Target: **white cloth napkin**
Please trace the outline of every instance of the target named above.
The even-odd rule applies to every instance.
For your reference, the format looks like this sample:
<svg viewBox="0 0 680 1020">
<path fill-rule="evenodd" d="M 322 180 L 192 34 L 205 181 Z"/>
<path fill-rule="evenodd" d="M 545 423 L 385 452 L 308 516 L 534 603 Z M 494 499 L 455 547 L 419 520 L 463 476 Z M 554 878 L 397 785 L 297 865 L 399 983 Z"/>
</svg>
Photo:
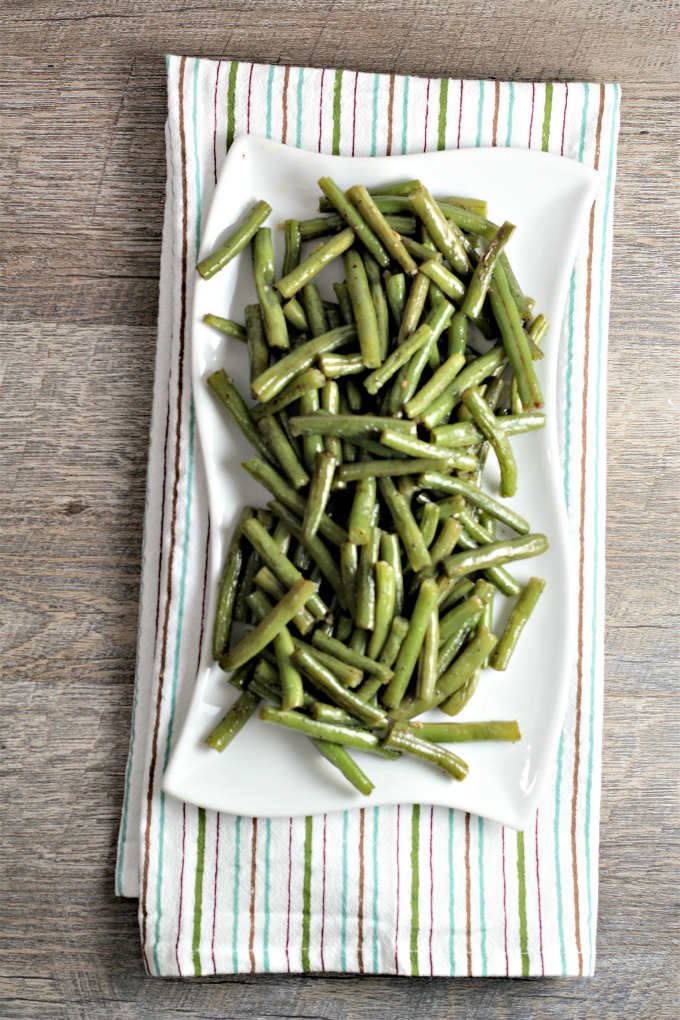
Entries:
<svg viewBox="0 0 680 1020">
<path fill-rule="evenodd" d="M 168 58 L 167 187 L 161 266 L 159 325 L 147 488 L 138 656 L 131 741 L 118 850 L 117 893 L 139 898 L 143 953 L 150 973 L 165 976 L 257 971 L 334 971 L 437 975 L 588 975 L 594 972 L 602 715 L 606 361 L 613 199 L 620 96 L 617 85 L 512 83 L 443 80 L 172 57 Z M 163 770 L 185 714 L 196 673 L 204 620 L 208 528 L 204 479 L 197 451 L 188 360 L 190 304 L 202 224 L 228 145 L 244 131 L 316 151 L 368 155 L 490 145 L 539 148 L 596 166 L 604 178 L 574 270 L 563 327 L 560 406 L 565 492 L 573 531 L 579 593 L 577 665 L 553 778 L 533 825 L 522 834 L 459 812 L 426 806 L 361 809 L 309 818 L 261 820 L 220 815 L 180 803 L 160 792 Z"/>
</svg>

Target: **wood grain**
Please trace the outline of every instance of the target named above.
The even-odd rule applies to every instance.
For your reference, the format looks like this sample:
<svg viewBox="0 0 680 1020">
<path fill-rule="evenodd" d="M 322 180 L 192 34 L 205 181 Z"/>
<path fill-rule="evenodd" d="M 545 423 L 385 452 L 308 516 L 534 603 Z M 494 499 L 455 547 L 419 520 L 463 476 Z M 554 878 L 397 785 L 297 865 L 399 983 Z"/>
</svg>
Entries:
<svg viewBox="0 0 680 1020">
<path fill-rule="evenodd" d="M 0 380 L 2 719 L 0 853 L 0 1016 L 31 1020 L 233 1018 L 536 1017 L 674 1017 L 678 1015 L 678 643 L 678 302 L 678 4 L 667 0 L 630 5 L 622 0 L 543 2 L 489 0 L 481 6 L 441 0 L 359 0 L 208 3 L 203 0 L 112 0 L 108 3 L 5 0 L 0 9 L 0 241 L 2 310 Z M 142 971 L 135 904 L 114 900 L 112 876 L 131 708 L 146 454 L 152 380 L 164 179 L 165 51 L 384 71 L 523 79 L 618 80 L 623 89 L 609 358 L 606 677 L 598 969 L 593 981 L 460 981 L 338 977 L 242 977 L 178 983 L 149 980 Z"/>
</svg>

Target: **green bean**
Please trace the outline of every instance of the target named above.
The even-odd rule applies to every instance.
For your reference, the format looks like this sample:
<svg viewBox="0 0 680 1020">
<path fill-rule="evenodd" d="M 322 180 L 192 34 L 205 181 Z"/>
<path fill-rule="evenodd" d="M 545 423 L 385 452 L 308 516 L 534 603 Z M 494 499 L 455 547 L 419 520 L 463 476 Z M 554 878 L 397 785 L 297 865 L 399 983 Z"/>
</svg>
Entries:
<svg viewBox="0 0 680 1020">
<path fill-rule="evenodd" d="M 445 460 L 434 460 L 429 458 L 413 459 L 363 461 L 340 465 L 336 474 L 338 481 L 344 484 L 370 477 L 377 478 L 383 476 L 394 477 L 427 471 L 433 469 L 448 468 L 451 464 Z"/>
<path fill-rule="evenodd" d="M 246 305 L 245 312 L 245 319 L 250 368 L 250 383 L 267 368 L 269 361 L 269 349 L 266 342 L 261 310 L 259 304 Z"/>
<path fill-rule="evenodd" d="M 436 669 L 438 677 L 443 675 L 456 657 L 463 646 L 470 632 L 481 622 L 486 602 L 475 595 L 473 589 L 473 594 L 467 599 L 452 609 L 440 622 L 440 644 Z"/>
<path fill-rule="evenodd" d="M 340 563 L 341 577 L 344 589 L 346 591 L 349 604 L 351 610 L 355 612 L 357 593 L 358 553 L 359 547 L 353 542 L 344 542 L 340 547 Z"/>
<path fill-rule="evenodd" d="M 476 522 L 472 516 L 464 512 L 459 515 L 459 519 L 464 528 L 458 540 L 458 545 L 462 550 L 471 551 L 478 547 L 477 541 L 471 537 L 471 533 L 479 534 L 479 545 L 484 546 L 493 541 L 492 536 Z M 507 596 L 514 596 L 520 593 L 520 586 L 513 576 L 501 566 L 495 566 L 484 569 L 484 576 L 503 594 Z M 471 529 L 469 533 L 467 526 Z"/>
<path fill-rule="evenodd" d="M 463 391 L 469 387 L 479 385 L 486 379 L 506 363 L 506 355 L 503 347 L 494 347 L 484 355 L 477 358 L 464 368 L 454 380 L 449 391 L 443 394 L 433 402 L 427 410 L 420 415 L 420 420 L 428 429 L 432 429 L 446 418 L 458 402 Z"/>
<path fill-rule="evenodd" d="M 527 322 L 531 320 L 535 303 L 531 298 L 525 296 L 518 282 L 505 252 L 500 255 L 499 263 L 506 276 L 510 293 L 522 319 Z"/>
<path fill-rule="evenodd" d="M 322 755 L 341 772 L 344 777 L 364 796 L 370 795 L 375 788 L 373 783 L 349 754 L 343 747 L 325 740 L 314 739 L 313 743 Z"/>
<path fill-rule="evenodd" d="M 241 223 L 239 227 L 214 251 L 198 263 L 197 270 L 204 279 L 208 280 L 223 268 L 244 249 L 271 212 L 271 207 L 265 201 L 259 201 Z"/>
<path fill-rule="evenodd" d="M 434 489 L 461 496 L 471 504 L 485 511 L 520 534 L 525 535 L 530 531 L 530 524 L 518 514 L 502 504 L 475 486 L 461 479 L 432 472 L 427 472 L 420 476 L 420 483 L 424 489 Z"/>
<path fill-rule="evenodd" d="M 437 201 L 439 209 L 446 218 L 460 229 L 476 235 L 490 241 L 498 230 L 498 225 L 479 215 L 475 212 L 456 205 L 445 200 Z"/>
<path fill-rule="evenodd" d="M 314 433 L 336 436 L 354 441 L 357 436 L 374 436 L 378 438 L 381 432 L 386 428 L 403 431 L 415 437 L 417 429 L 415 425 L 402 419 L 392 418 L 370 415 L 328 415 L 300 416 L 291 418 L 291 427 L 294 435 L 301 436 Z"/>
<path fill-rule="evenodd" d="M 379 478 L 378 483 L 384 500 L 393 518 L 395 527 L 403 543 L 411 568 L 416 572 L 431 565 L 431 558 L 423 537 L 406 498 L 398 492 L 390 478 Z"/>
<path fill-rule="evenodd" d="M 341 641 L 346 642 L 351 637 L 354 627 L 352 619 L 348 616 L 341 616 L 337 622 L 335 633 L 336 638 Z"/>
<path fill-rule="evenodd" d="M 462 304 L 461 310 L 473 321 L 480 315 L 495 268 L 501 253 L 515 230 L 515 226 L 506 221 L 498 230 L 489 243 L 486 250 L 480 258 L 475 268 Z"/>
<path fill-rule="evenodd" d="M 287 275 L 295 269 L 300 264 L 301 243 L 300 222 L 295 219 L 287 219 L 284 224 L 285 249 L 282 270 L 283 276 Z"/>
<path fill-rule="evenodd" d="M 314 473 L 318 457 L 325 449 L 323 439 L 318 433 L 305 435 L 302 440 L 303 458 L 309 473 Z M 314 414 L 320 411 L 320 400 L 319 391 L 308 391 L 301 395 L 299 403 L 299 410 L 304 414 Z"/>
<path fill-rule="evenodd" d="M 213 392 L 238 426 L 243 434 L 257 452 L 267 459 L 271 459 L 270 452 L 259 434 L 246 405 L 232 381 L 222 368 L 208 376 L 207 383 Z"/>
<path fill-rule="evenodd" d="M 317 687 L 330 697 L 333 702 L 366 725 L 372 727 L 380 727 L 385 725 L 387 720 L 386 714 L 380 709 L 366 704 L 338 681 L 335 677 L 313 654 L 298 647 L 292 657 L 294 662 L 312 681 Z"/>
<path fill-rule="evenodd" d="M 487 213 L 487 201 L 457 196 L 448 196 L 438 201 L 438 205 L 442 202 L 452 206 L 457 207 L 462 210 L 466 210 L 474 213 L 481 217 L 486 217 Z"/>
<path fill-rule="evenodd" d="M 529 619 L 546 585 L 546 581 L 540 578 L 532 577 L 523 590 L 511 612 L 508 621 L 491 660 L 491 666 L 495 669 L 501 671 L 506 669 L 521 633 Z"/>
<path fill-rule="evenodd" d="M 248 606 L 246 600 L 253 588 L 255 576 L 262 564 L 261 558 L 256 550 L 252 549 L 249 553 L 245 554 L 245 566 L 240 581 L 236 596 L 234 608 L 234 619 L 240 622 L 245 622 L 247 618 L 247 614 Z"/>
<path fill-rule="evenodd" d="M 277 295 L 273 288 L 275 278 L 271 229 L 267 227 L 260 227 L 255 235 L 252 254 L 254 279 L 262 314 L 266 338 L 270 347 L 278 349 L 288 349 L 290 345 L 285 317 Z"/>
<path fill-rule="evenodd" d="M 436 503 L 429 503 L 424 506 L 420 521 L 420 529 L 425 543 L 429 549 L 433 542 L 438 528 L 440 512 Z"/>
<path fill-rule="evenodd" d="M 397 339 L 399 345 L 417 329 L 424 311 L 429 287 L 429 282 L 423 274 L 418 273 L 412 281 L 400 323 Z"/>
<path fill-rule="evenodd" d="M 375 477 L 360 479 L 357 485 L 350 514 L 348 528 L 350 541 L 358 545 L 364 545 L 369 541 L 370 537 L 377 490 Z"/>
<path fill-rule="evenodd" d="M 401 751 L 423 760 L 437 767 L 448 775 L 459 781 L 465 778 L 469 770 L 467 764 L 457 756 L 440 746 L 432 744 L 428 741 L 419 739 L 411 731 L 403 730 L 392 727 L 383 741 L 383 746 L 392 750 Z M 264 708 L 261 712 L 268 711 Z"/>
<path fill-rule="evenodd" d="M 354 324 L 354 317 L 348 289 L 346 283 L 334 283 L 333 288 L 337 297 L 341 316 L 344 324 L 349 325 Z"/>
<path fill-rule="evenodd" d="M 434 743 L 452 743 L 490 741 L 515 742 L 522 739 L 517 721 L 512 721 L 494 721 L 455 723 L 449 722 L 438 723 L 414 721 L 409 724 L 409 728 L 420 738 L 428 740 Z"/>
<path fill-rule="evenodd" d="M 435 283 L 443 292 L 450 299 L 458 303 L 462 301 L 466 292 L 464 284 L 449 270 L 438 261 L 431 258 L 419 265 L 419 272 L 426 276 L 428 280 Z"/>
<path fill-rule="evenodd" d="M 429 623 L 430 617 L 436 603 L 438 591 L 436 582 L 429 577 L 421 582 L 415 605 L 411 617 L 409 631 L 401 647 L 394 669 L 394 675 L 382 696 L 383 704 L 388 708 L 397 708 L 402 701 L 418 659 Z"/>
<path fill-rule="evenodd" d="M 454 554 L 444 562 L 444 566 L 449 576 L 462 576 L 477 570 L 493 567 L 517 560 L 540 555 L 548 549 L 548 541 L 545 535 L 539 534 L 530 534 L 519 538 L 493 542 L 470 551 L 466 551 Z"/>
<path fill-rule="evenodd" d="M 463 405 L 468 408 L 481 432 L 490 443 L 496 454 L 501 474 L 500 494 L 504 497 L 511 497 L 515 494 L 517 486 L 517 465 L 507 436 L 497 425 L 497 419 L 480 393 L 478 388 L 473 387 L 464 391 L 462 398 Z"/>
<path fill-rule="evenodd" d="M 375 565 L 375 624 L 367 650 L 368 658 L 377 660 L 387 639 L 395 612 L 396 594 L 396 584 L 395 571 L 391 563 L 380 559 Z"/>
<path fill-rule="evenodd" d="M 254 581 L 266 594 L 271 596 L 278 601 L 286 594 L 286 588 L 278 579 L 272 570 L 268 567 L 264 566 L 255 574 Z M 310 631 L 314 624 L 314 616 L 305 608 L 296 615 L 293 620 L 299 632 L 304 635 Z"/>
<path fill-rule="evenodd" d="M 327 379 L 333 379 L 349 375 L 362 374 L 365 370 L 365 366 L 362 354 L 351 354 L 347 355 L 337 354 L 327 354 L 319 357 L 318 361 L 319 367 Z"/>
<path fill-rule="evenodd" d="M 317 286 L 313 283 L 308 283 L 302 289 L 302 293 L 306 317 L 313 337 L 321 336 L 327 333 L 329 329 L 327 314 Z"/>
<path fill-rule="evenodd" d="M 447 391 L 453 381 L 465 364 L 464 354 L 456 353 L 449 357 L 415 396 L 405 403 L 404 409 L 409 418 L 417 418 L 419 414 L 430 406 L 434 400 Z"/>
<path fill-rule="evenodd" d="M 474 586 L 473 582 L 467 578 L 457 579 L 448 578 L 445 574 L 439 577 L 438 582 L 439 593 L 438 598 L 438 606 L 440 613 L 446 611 L 451 608 L 459 601 L 464 598 L 473 590 Z"/>
<path fill-rule="evenodd" d="M 355 326 L 343 326 L 305 342 L 265 370 L 252 384 L 252 390 L 256 397 L 264 403 L 271 401 L 277 395 L 298 375 L 312 366 L 318 356 L 338 349 L 355 340 L 357 336 Z"/>
<path fill-rule="evenodd" d="M 338 415 L 340 407 L 340 392 L 338 384 L 332 380 L 327 382 L 321 391 L 321 410 L 330 415 Z M 334 456 L 337 464 L 339 465 L 342 459 L 342 445 L 339 439 L 334 436 L 326 436 L 323 441 L 326 451 Z"/>
<path fill-rule="evenodd" d="M 462 311 L 456 311 L 452 319 L 448 332 L 448 350 L 447 352 L 449 357 L 457 353 L 464 355 L 467 347 L 468 329 L 468 320 Z"/>
<path fill-rule="evenodd" d="M 303 520 L 303 530 L 307 536 L 314 536 L 317 532 L 328 503 L 333 479 L 337 463 L 334 455 L 325 451 L 318 455 L 314 473 L 312 477 Z"/>
<path fill-rule="evenodd" d="M 389 313 L 381 276 L 380 266 L 367 251 L 363 256 L 363 260 L 376 316 L 380 346 L 380 357 L 381 363 L 387 355 L 389 346 Z"/>
<path fill-rule="evenodd" d="M 402 613 L 404 601 L 404 593 L 403 576 L 401 560 L 401 550 L 398 535 L 382 530 L 381 535 L 381 558 L 392 567 L 395 577 L 395 591 L 394 612 L 397 616 Z"/>
<path fill-rule="evenodd" d="M 315 649 L 333 656 L 338 660 L 368 675 L 378 677 L 384 682 L 389 682 L 393 675 L 392 670 L 369 656 L 341 642 L 316 630 L 312 636 L 312 643 Z"/>
<path fill-rule="evenodd" d="M 273 573 L 285 587 L 289 589 L 302 578 L 301 573 L 281 550 L 259 521 L 250 519 L 243 523 L 242 530 L 247 539 Z M 328 612 L 328 608 L 316 592 L 310 598 L 308 610 L 318 619 L 324 618 Z"/>
<path fill-rule="evenodd" d="M 360 628 L 356 628 L 351 637 L 349 646 L 351 650 L 361 655 L 365 654 L 368 643 L 369 636 L 368 632 Z"/>
<path fill-rule="evenodd" d="M 409 180 L 400 182 L 373 187 L 368 189 L 369 194 L 373 196 L 399 196 L 408 197 L 412 191 L 416 190 L 422 186 L 420 180 Z"/>
<path fill-rule="evenodd" d="M 402 273 L 391 274 L 386 272 L 385 277 L 385 289 L 388 306 L 398 330 L 401 326 L 406 303 L 406 275 Z"/>
<path fill-rule="evenodd" d="M 454 223 L 446 219 L 427 189 L 421 188 L 408 196 L 415 213 L 419 216 L 435 244 L 445 257 L 455 272 L 466 275 L 472 270 L 466 253 L 461 233 Z"/>
<path fill-rule="evenodd" d="M 340 572 L 333 557 L 326 546 L 317 535 L 310 537 L 304 533 L 302 525 L 288 507 L 275 499 L 268 504 L 269 508 L 284 521 L 294 536 L 304 547 L 329 582 L 342 608 L 347 608 L 347 602 L 342 587 Z"/>
<path fill-rule="evenodd" d="M 324 740 L 332 743 L 367 751 L 376 751 L 382 743 L 372 732 L 354 727 L 346 727 L 318 722 L 298 712 L 285 712 L 275 708 L 265 707 L 260 710 L 260 720 L 272 723 L 297 731 L 315 740 Z"/>
<path fill-rule="evenodd" d="M 305 499 L 297 493 L 292 491 L 290 487 L 274 468 L 258 457 L 254 457 L 243 464 L 244 468 L 285 506 L 289 508 L 297 517 L 303 518 L 305 507 Z M 323 515 L 319 527 L 319 533 L 334 544 L 338 545 L 349 538 L 347 532 L 337 524 L 327 515 Z"/>
<path fill-rule="evenodd" d="M 324 652 L 294 637 L 295 648 L 300 648 L 313 655 L 320 664 L 325 667 L 347 688 L 356 688 L 361 684 L 363 677 L 363 671 L 339 659 L 335 655 Z M 318 630 L 315 633 L 324 635 L 324 631 Z"/>
<path fill-rule="evenodd" d="M 424 323 L 432 329 L 432 336 L 428 342 L 415 353 L 408 363 L 401 368 L 393 384 L 388 403 L 390 412 L 396 414 L 415 394 L 425 367 L 430 363 L 432 354 L 437 351 L 437 343 L 453 312 L 453 308 L 448 301 L 444 300 L 433 306 Z M 417 276 L 414 287 L 418 280 Z"/>
<path fill-rule="evenodd" d="M 301 674 L 291 661 L 291 656 L 295 649 L 291 635 L 285 626 L 275 637 L 273 643 L 277 661 L 281 683 L 282 693 L 282 708 L 288 711 L 302 706 L 304 702 L 304 692 Z"/>
<path fill-rule="evenodd" d="M 474 672 L 459 689 L 454 692 L 450 697 L 440 704 L 441 710 L 451 716 L 458 714 L 465 706 L 469 701 L 476 690 L 481 676 L 481 669 L 477 668 Z"/>
<path fill-rule="evenodd" d="M 427 243 L 423 241 L 419 242 L 410 237 L 404 237 L 402 240 L 408 252 L 413 256 L 424 261 L 433 259 L 441 264 L 443 261 L 443 257 L 437 250 L 433 242 Z"/>
<path fill-rule="evenodd" d="M 296 489 L 302 488 L 309 483 L 309 476 L 300 463 L 295 451 L 277 420 L 273 415 L 265 415 L 257 422 L 257 426 L 261 433 L 267 448 L 281 469 Z"/>
<path fill-rule="evenodd" d="M 206 743 L 216 751 L 221 752 L 226 748 L 240 731 L 251 716 L 255 713 L 260 703 L 261 698 L 245 689 L 235 701 L 223 718 L 206 739 Z"/>
<path fill-rule="evenodd" d="M 221 660 L 221 667 L 226 671 L 236 668 L 259 654 L 292 619 L 295 615 L 310 599 L 316 593 L 317 584 L 301 579 L 296 581 L 290 590 L 268 615 L 250 632 L 241 639 Z"/>
<path fill-rule="evenodd" d="M 245 343 L 247 338 L 245 327 L 232 320 L 212 314 L 205 314 L 202 321 L 207 325 L 215 329 L 222 334 L 238 340 Z"/>
<path fill-rule="evenodd" d="M 481 443 L 483 436 L 474 423 L 468 421 L 435 427 L 431 433 L 431 441 L 436 446 L 442 446 L 450 449 L 469 446 Z"/>
<path fill-rule="evenodd" d="M 277 413 L 282 410 L 296 400 L 303 400 L 308 395 L 324 386 L 326 382 L 326 378 L 323 373 L 316 368 L 308 368 L 293 378 L 291 382 L 275 397 L 267 403 L 254 405 L 250 415 L 255 421 L 267 415 Z M 317 401 L 312 396 L 312 405 L 316 406 Z"/>
<path fill-rule="evenodd" d="M 376 593 L 374 568 L 378 560 L 380 540 L 380 529 L 376 527 L 371 527 L 368 541 L 360 547 L 357 577 L 357 591 L 355 621 L 358 627 L 372 631 L 375 625 L 375 611 Z"/>
<path fill-rule="evenodd" d="M 462 530 L 462 526 L 459 521 L 452 517 L 444 520 L 439 534 L 432 544 L 428 547 L 432 561 L 432 572 L 447 557 L 452 554 Z M 439 506 L 437 504 L 437 519 L 439 520 L 441 513 Z"/>
<path fill-rule="evenodd" d="M 409 275 L 414 275 L 417 269 L 416 264 L 406 250 L 401 239 L 379 210 L 366 188 L 360 185 L 356 185 L 348 190 L 347 196 L 355 206 L 362 218 L 372 230 L 392 257 L 396 260 Z"/>
<path fill-rule="evenodd" d="M 354 242 L 355 236 L 353 229 L 347 228 L 322 244 L 316 249 L 290 273 L 280 279 L 275 286 L 286 299 L 291 297 L 306 284 L 310 282 L 328 264 L 351 247 Z"/>
<path fill-rule="evenodd" d="M 336 706 L 315 700 L 310 709 L 310 713 L 313 719 L 319 722 L 343 726 L 356 726 L 356 719 L 342 709 Z"/>
<path fill-rule="evenodd" d="M 493 286 L 489 289 L 491 304 L 501 335 L 504 347 L 517 381 L 520 399 L 525 410 L 537 410 L 543 406 L 543 399 L 519 313 L 508 284 L 508 280 L 500 261 L 496 266 L 493 276 Z"/>
<path fill-rule="evenodd" d="M 241 546 L 241 536 L 242 528 L 246 521 L 253 516 L 253 511 L 249 506 L 242 510 L 236 525 L 229 550 L 226 557 L 217 595 L 217 604 L 213 629 L 213 638 L 212 645 L 213 657 L 216 661 L 221 657 L 228 646 L 235 602 L 244 558 Z"/>
<path fill-rule="evenodd" d="M 437 677 L 437 664 L 439 644 L 439 617 L 436 605 L 432 608 L 420 656 L 416 692 L 416 697 L 429 701 L 434 695 Z"/>
<path fill-rule="evenodd" d="M 325 196 L 362 243 L 375 259 L 379 265 L 385 268 L 389 265 L 390 257 L 382 243 L 341 189 L 334 183 L 330 177 L 322 177 L 318 183 Z"/>
<path fill-rule="evenodd" d="M 336 303 L 324 301 L 324 307 L 328 321 L 328 328 L 330 329 L 339 328 L 343 323 L 343 319 L 340 313 L 340 308 Z"/>
<path fill-rule="evenodd" d="M 442 447 L 438 447 L 401 432 L 386 429 L 381 435 L 380 442 L 391 449 L 419 460 L 438 461 L 443 461 L 449 469 L 469 470 L 474 468 L 476 460 L 470 455 Z M 431 470 L 436 466 L 431 464 Z M 412 471 L 417 470 L 412 467 Z"/>
<path fill-rule="evenodd" d="M 363 262 L 359 253 L 355 248 L 344 254 L 343 259 L 346 281 L 356 324 L 362 359 L 367 368 L 376 368 L 381 364 L 380 349 L 380 339 L 376 312 Z"/>
<path fill-rule="evenodd" d="M 285 318 L 298 332 L 305 333 L 309 332 L 309 324 L 304 307 L 300 303 L 294 296 L 283 304 L 282 309 Z"/>
<path fill-rule="evenodd" d="M 529 329 L 529 336 L 535 344 L 540 344 L 547 333 L 549 329 L 549 325 L 548 321 L 543 314 L 539 314 L 532 322 Z"/>
<path fill-rule="evenodd" d="M 407 196 L 390 196 L 374 194 L 371 188 L 368 194 L 372 194 L 376 205 L 381 212 L 386 215 L 402 214 L 411 212 L 411 206 Z M 328 211 L 332 208 L 332 204 L 325 198 L 319 198 L 319 211 Z"/>
<path fill-rule="evenodd" d="M 432 336 L 432 329 L 424 323 L 391 353 L 381 366 L 368 375 L 364 381 L 364 386 L 369 393 L 375 395 L 390 378 L 422 347 L 429 342 Z"/>
</svg>

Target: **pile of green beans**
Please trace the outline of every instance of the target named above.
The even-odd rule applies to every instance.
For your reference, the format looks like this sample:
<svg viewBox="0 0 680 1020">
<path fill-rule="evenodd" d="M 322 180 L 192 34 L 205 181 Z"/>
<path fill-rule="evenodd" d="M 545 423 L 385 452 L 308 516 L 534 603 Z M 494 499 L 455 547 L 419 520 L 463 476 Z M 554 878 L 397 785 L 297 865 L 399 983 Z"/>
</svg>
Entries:
<svg viewBox="0 0 680 1020">
<path fill-rule="evenodd" d="M 268 509 L 244 508 L 237 523 L 218 587 L 212 653 L 240 694 L 206 742 L 222 752 L 252 715 L 301 734 L 364 796 L 374 785 L 349 753 L 353 749 L 396 759 L 411 754 L 459 781 L 468 773 L 467 763 L 443 745 L 474 741 L 519 741 L 517 721 L 421 722 L 415 717 L 437 707 L 449 718 L 459 714 L 475 693 L 484 669 L 504 670 L 546 584 L 537 577 L 522 586 L 505 565 L 544 553 L 549 542 L 507 503 L 520 484 L 511 438 L 544 426 L 543 398 L 534 366 L 548 325 L 519 287 L 504 249 L 516 227 L 488 221 L 484 201 L 451 197 L 439 201 L 417 180 L 370 190 L 358 184 L 345 192 L 328 177 L 321 179 L 320 217 L 284 223 L 285 252 L 280 275 L 275 268 L 268 204 L 260 201 L 223 243 L 197 267 L 208 280 L 250 245 L 257 303 L 244 309 L 245 325 L 213 314 L 205 316 L 206 325 L 241 342 L 249 358 L 252 404 L 221 369 L 206 379 L 211 391 L 254 449 L 244 467 L 269 493 Z M 336 300 L 325 300 L 321 286 L 324 268 L 341 259 L 345 281 L 327 289 Z M 515 600 L 501 634 L 492 632 L 495 594 Z M 501 469 L 498 494 L 482 488 L 483 467 L 490 455 Z M 482 356 L 475 351 L 480 336 L 490 342 Z"/>
</svg>

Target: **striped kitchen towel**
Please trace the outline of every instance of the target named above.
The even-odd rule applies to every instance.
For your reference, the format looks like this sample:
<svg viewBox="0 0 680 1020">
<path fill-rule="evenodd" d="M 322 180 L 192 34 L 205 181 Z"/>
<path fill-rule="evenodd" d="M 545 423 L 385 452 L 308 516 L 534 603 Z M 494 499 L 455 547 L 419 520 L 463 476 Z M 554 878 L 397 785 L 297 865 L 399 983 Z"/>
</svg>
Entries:
<svg viewBox="0 0 680 1020">
<path fill-rule="evenodd" d="M 593 974 L 595 954 L 602 713 L 606 354 L 619 89 L 612 85 L 443 80 L 171 57 L 168 61 L 168 177 L 161 265 L 160 308 L 147 492 L 139 637 L 132 734 L 118 849 L 117 892 L 139 898 L 143 954 L 150 973 L 165 976 L 244 972 L 338 971 L 416 975 L 521 976 Z M 565 491 L 573 531 L 579 593 L 577 666 L 551 785 L 531 827 L 521 834 L 470 815 L 429 806 L 373 807 L 308 818 L 257 820 L 213 813 L 177 802 L 160 791 L 163 771 L 186 711 L 196 672 L 203 631 L 208 538 L 206 495 L 192 409 L 187 328 L 201 230 L 225 153 L 236 134 L 244 131 L 323 153 L 379 155 L 473 146 L 526 146 L 564 155 L 600 169 L 603 181 L 574 270 L 563 325 L 560 407 Z"/>
</svg>

